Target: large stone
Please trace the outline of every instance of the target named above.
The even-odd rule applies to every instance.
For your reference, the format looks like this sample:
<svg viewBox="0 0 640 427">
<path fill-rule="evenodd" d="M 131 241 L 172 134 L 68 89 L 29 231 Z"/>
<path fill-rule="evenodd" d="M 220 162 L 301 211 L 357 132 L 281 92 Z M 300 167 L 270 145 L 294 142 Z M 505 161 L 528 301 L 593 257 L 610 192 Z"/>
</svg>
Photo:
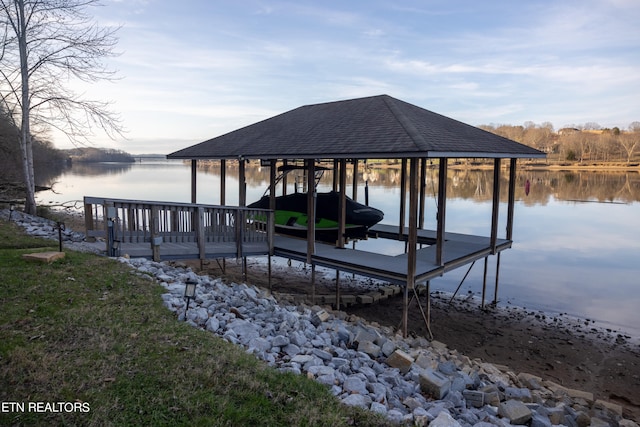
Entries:
<svg viewBox="0 0 640 427">
<path fill-rule="evenodd" d="M 273 338 L 272 342 L 272 346 L 277 347 L 283 347 L 289 344 L 290 342 L 289 338 L 285 336 L 281 335 L 278 335 Z"/>
<path fill-rule="evenodd" d="M 379 334 L 375 330 L 371 328 L 367 328 L 360 326 L 357 329 L 356 334 L 354 340 L 360 342 L 366 341 L 375 342 L 375 340 L 379 338 Z"/>
<path fill-rule="evenodd" d="M 381 349 L 382 353 L 385 357 L 389 357 L 396 349 L 397 348 L 395 343 L 391 340 L 387 340 L 382 344 Z"/>
<path fill-rule="evenodd" d="M 567 388 L 566 390 L 569 397 L 573 399 L 584 399 L 589 404 L 593 404 L 594 402 L 594 396 L 592 392 L 588 392 L 580 390 Z"/>
<path fill-rule="evenodd" d="M 421 351 L 415 359 L 415 364 L 421 368 L 425 369 L 429 368 L 434 369 L 436 369 L 438 364 L 437 360 L 432 357 L 431 355 Z"/>
<path fill-rule="evenodd" d="M 397 349 L 386 359 L 386 363 L 390 366 L 398 369 L 404 374 L 410 370 L 414 360 L 410 355 L 399 349 Z"/>
<path fill-rule="evenodd" d="M 474 390 L 465 390 L 461 392 L 465 399 L 468 406 L 472 406 L 477 408 L 481 408 L 485 404 L 484 397 L 485 394 L 483 392 Z"/>
<path fill-rule="evenodd" d="M 346 398 L 342 400 L 342 403 L 348 406 L 352 406 L 359 407 L 366 409 L 370 406 L 371 400 L 368 396 L 364 396 L 360 394 L 349 394 Z"/>
<path fill-rule="evenodd" d="M 381 352 L 381 348 L 377 345 L 370 341 L 366 340 L 364 341 L 360 341 L 358 347 L 358 351 L 362 352 L 367 354 L 373 358 L 377 358 L 380 354 Z"/>
<path fill-rule="evenodd" d="M 589 427 L 610 427 L 610 425 L 608 422 L 598 418 L 594 417 L 595 418 L 591 418 L 591 422 Z"/>
<path fill-rule="evenodd" d="M 291 362 L 300 364 L 302 365 L 310 362 L 314 360 L 314 356 L 311 355 L 301 354 L 292 355 Z"/>
<path fill-rule="evenodd" d="M 347 378 L 344 382 L 343 387 L 344 390 L 350 393 L 356 393 L 364 395 L 369 395 L 366 387 L 366 383 L 362 379 L 355 376 L 352 376 Z"/>
<path fill-rule="evenodd" d="M 441 400 L 450 390 L 450 381 L 447 377 L 440 373 L 431 369 L 425 369 L 420 373 L 419 378 L 420 386 L 422 391 L 433 396 L 436 399 Z"/>
<path fill-rule="evenodd" d="M 254 348 L 260 351 L 267 351 L 271 349 L 271 343 L 265 338 L 260 337 L 252 339 L 249 343 L 249 348 Z"/>
<path fill-rule="evenodd" d="M 369 408 L 372 412 L 381 414 L 386 415 L 387 411 L 387 409 L 385 405 L 381 403 L 377 402 L 373 402 Z"/>
<path fill-rule="evenodd" d="M 236 335 L 236 336 L 244 338 L 247 343 L 250 339 L 259 337 L 260 333 L 255 325 L 245 320 L 237 319 L 231 322 L 227 325 L 227 329 L 232 330 Z"/>
<path fill-rule="evenodd" d="M 311 318 L 311 323 L 315 326 L 317 327 L 321 324 L 329 319 L 329 313 L 328 313 L 324 310 L 319 310 L 319 311 L 313 314 Z"/>
<path fill-rule="evenodd" d="M 411 397 L 408 397 L 403 400 L 403 404 L 407 407 L 412 411 L 416 409 L 417 408 L 422 406 L 420 401 L 414 397 L 410 396 Z"/>
<path fill-rule="evenodd" d="M 448 412 L 443 410 L 438 415 L 434 420 L 429 423 L 429 427 L 461 427 L 460 423 L 457 422 Z"/>
<path fill-rule="evenodd" d="M 564 407 L 562 406 L 558 406 L 551 408 L 547 408 L 547 415 L 553 425 L 557 425 L 562 424 L 563 420 L 564 420 L 565 414 Z"/>
<path fill-rule="evenodd" d="M 552 425 L 551 421 L 547 417 L 537 413 L 534 413 L 532 417 L 531 423 L 530 427 L 552 427 Z"/>
<path fill-rule="evenodd" d="M 22 258 L 26 260 L 31 261 L 47 263 L 51 263 L 57 260 L 61 259 L 65 257 L 65 252 L 42 252 L 40 253 L 22 254 Z"/>
<path fill-rule="evenodd" d="M 537 390 L 541 388 L 542 378 L 528 373 L 519 373 L 517 376 L 518 379 L 523 386 L 531 390 Z"/>
<path fill-rule="evenodd" d="M 604 409 L 609 411 L 621 417 L 623 414 L 623 410 L 622 406 L 614 403 L 598 399 L 594 404 L 594 407 L 598 409 Z"/>
<path fill-rule="evenodd" d="M 527 388 L 507 387 L 504 392 L 506 399 L 513 399 L 528 403 L 532 402 L 532 398 L 530 390 Z"/>
<path fill-rule="evenodd" d="M 373 303 L 374 302 L 374 298 L 370 295 L 358 295 L 356 298 L 356 302 L 359 304 L 368 305 Z"/>
<path fill-rule="evenodd" d="M 300 347 L 294 344 L 290 344 L 282 348 L 282 351 L 288 355 L 292 357 L 293 357 L 299 354 L 301 350 Z"/>
<path fill-rule="evenodd" d="M 356 296 L 354 295 L 341 295 L 340 298 L 341 305 L 344 306 L 349 307 L 355 305 L 356 301 Z M 335 297 L 332 297 L 333 301 L 335 301 Z M 325 303 L 329 304 L 329 300 Z M 331 303 L 332 306 L 336 303 Z"/>
<path fill-rule="evenodd" d="M 508 400 L 501 403 L 499 407 L 499 415 L 505 418 L 509 419 L 512 424 L 523 424 L 529 421 L 532 417 L 532 411 L 525 405 L 521 402 L 516 400 Z"/>
<path fill-rule="evenodd" d="M 313 354 L 319 358 L 323 360 L 328 361 L 332 360 L 333 356 L 332 354 L 324 350 L 316 348 L 315 347 L 312 351 Z"/>
<path fill-rule="evenodd" d="M 219 320 L 214 317 L 210 317 L 206 323 L 206 330 L 212 332 L 217 332 L 220 327 L 220 323 Z"/>
</svg>

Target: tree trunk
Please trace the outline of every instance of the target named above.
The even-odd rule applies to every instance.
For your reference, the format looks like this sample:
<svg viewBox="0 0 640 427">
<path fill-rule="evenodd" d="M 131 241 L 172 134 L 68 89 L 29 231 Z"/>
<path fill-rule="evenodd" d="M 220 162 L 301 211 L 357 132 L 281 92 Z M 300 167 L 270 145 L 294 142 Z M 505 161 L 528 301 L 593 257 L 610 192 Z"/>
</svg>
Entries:
<svg viewBox="0 0 640 427">
<path fill-rule="evenodd" d="M 17 0 L 16 5 L 18 9 L 19 23 L 18 40 L 20 57 L 21 77 L 22 86 L 21 87 L 21 124 L 20 143 L 22 155 L 23 168 L 26 192 L 25 197 L 25 212 L 32 215 L 36 215 L 35 190 L 35 184 L 32 143 L 30 132 L 30 112 L 29 73 L 27 47 L 27 26 L 24 7 L 24 0 Z"/>
</svg>

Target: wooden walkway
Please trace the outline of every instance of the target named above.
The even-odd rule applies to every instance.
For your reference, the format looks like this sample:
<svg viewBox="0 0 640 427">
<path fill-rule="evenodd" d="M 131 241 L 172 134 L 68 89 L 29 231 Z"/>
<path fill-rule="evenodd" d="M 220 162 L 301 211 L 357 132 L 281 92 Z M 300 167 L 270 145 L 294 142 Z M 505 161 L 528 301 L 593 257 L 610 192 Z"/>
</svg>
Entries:
<svg viewBox="0 0 640 427">
<path fill-rule="evenodd" d="M 114 256 L 125 253 L 132 257 L 141 257 L 150 258 L 156 261 L 180 259 L 207 259 L 231 257 L 241 257 L 272 254 L 273 248 L 273 212 L 269 210 L 224 206 L 86 197 L 84 197 L 86 234 L 89 239 L 102 239 L 107 255 Z"/>
<path fill-rule="evenodd" d="M 407 253 L 394 256 L 375 253 L 349 248 L 338 248 L 332 245 L 315 242 L 315 252 L 311 257 L 312 264 L 320 266 L 382 280 L 403 286 L 407 284 Z M 455 233 L 447 233 L 443 248 L 443 265 L 436 264 L 436 246 L 432 245 L 418 250 L 417 254 L 415 282 L 423 282 L 442 275 L 446 272 L 486 257 L 493 254 L 490 238 L 481 236 L 470 235 Z M 307 261 L 307 244 L 305 240 L 291 238 L 277 235 L 274 240 L 274 255 L 301 261 Z M 370 232 L 382 238 L 391 238 L 397 240 L 406 240 L 406 235 L 399 234 L 397 227 L 379 225 L 373 227 Z M 435 231 L 429 230 L 419 230 L 420 243 L 434 242 L 430 236 L 435 236 Z M 498 239 L 497 252 L 511 247 L 512 241 L 504 239 Z"/>
<path fill-rule="evenodd" d="M 127 254 L 132 257 L 143 257 L 158 260 L 235 258 L 263 255 L 273 255 L 308 262 L 306 240 L 277 235 L 273 231 L 273 213 L 268 211 L 236 207 L 85 197 L 85 218 L 88 237 L 104 239 L 105 251 L 110 255 Z M 416 251 L 415 283 L 424 282 L 442 275 L 446 272 L 511 247 L 512 240 L 497 239 L 494 248 L 489 237 L 446 232 L 442 250 L 443 256 L 441 265 L 436 262 L 436 232 L 432 230 L 418 230 L 418 243 L 427 246 Z M 406 285 L 408 277 L 408 254 L 393 256 L 347 248 L 338 248 L 332 245 L 316 242 L 314 253 L 310 256 L 311 264 L 382 280 L 402 286 Z M 369 228 L 369 237 L 408 241 L 407 229 L 400 233 L 400 227 L 379 224 Z"/>
</svg>

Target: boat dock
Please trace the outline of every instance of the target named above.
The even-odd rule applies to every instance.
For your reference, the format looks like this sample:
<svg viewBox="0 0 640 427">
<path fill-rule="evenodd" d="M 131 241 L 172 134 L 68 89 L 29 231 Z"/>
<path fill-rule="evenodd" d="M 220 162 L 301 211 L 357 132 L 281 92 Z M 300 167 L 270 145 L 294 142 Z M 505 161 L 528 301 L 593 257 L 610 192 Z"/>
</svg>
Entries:
<svg viewBox="0 0 640 427">
<path fill-rule="evenodd" d="M 387 95 L 377 96 L 306 105 L 176 151 L 166 157 L 191 162 L 191 204 L 108 202 L 102 206 L 102 225 L 92 223 L 100 213 L 90 199 L 85 209 L 88 237 L 93 232 L 106 239 L 108 254 L 128 252 L 151 257 L 156 260 L 178 257 L 203 259 L 230 256 L 246 260 L 247 256 L 262 254 L 284 256 L 311 264 L 313 277 L 317 265 L 397 283 L 403 287 L 403 334 L 408 334 L 409 292 L 416 293 L 416 286 L 425 281 L 428 295 L 429 280 L 484 257 L 483 302 L 488 255 L 497 255 L 496 295 L 501 251 L 510 247 L 512 242 L 517 159 L 544 158 L 546 153 Z M 379 159 L 395 160 L 399 168 L 400 211 L 398 227 L 377 224 L 369 229 L 367 237 L 392 239 L 405 242 L 405 254 L 394 256 L 346 248 L 347 232 L 347 170 L 351 171 L 353 197 L 355 201 L 360 162 Z M 446 210 L 449 160 L 478 159 L 493 167 L 491 227 L 488 237 L 447 233 Z M 306 222 L 306 241 L 275 235 L 274 213 L 278 198 L 287 195 L 288 185 L 284 179 L 276 186 L 276 170 L 298 164 L 304 170 L 307 193 L 304 215 L 315 220 Z M 317 221 L 316 172 L 332 164 L 333 190 L 339 194 L 336 209 L 337 223 L 335 246 L 317 242 Z M 246 165 L 250 161 L 259 161 L 261 166 L 269 168 L 269 209 L 255 210 L 248 209 Z M 220 161 L 219 206 L 197 204 L 197 175 L 198 161 Z M 226 207 L 226 161 L 237 163 L 238 207 Z M 430 179 L 436 200 L 436 231 L 424 230 L 425 190 Z M 506 233 L 503 240 L 498 238 L 502 187 L 506 190 Z M 339 303 L 339 273 L 336 277 L 336 307 Z M 437 164 L 437 179 L 427 172 Z M 143 252 L 133 252 L 137 245 L 146 246 Z M 502 170 L 508 170 L 508 179 L 503 179 Z M 365 206 L 368 192 L 365 186 Z"/>
<path fill-rule="evenodd" d="M 95 247 L 111 256 L 125 255 L 162 261 L 167 260 L 236 258 L 241 259 L 252 256 L 268 255 L 270 264 L 272 255 L 309 263 L 313 270 L 319 266 L 379 280 L 404 287 L 410 277 L 407 252 L 397 255 L 389 255 L 315 242 L 310 256 L 307 240 L 273 233 L 273 211 L 225 206 L 84 197 L 86 234 L 91 239 L 98 240 Z M 417 240 L 422 247 L 417 250 L 413 283 L 424 283 L 447 272 L 510 248 L 513 241 L 499 238 L 493 243 L 491 237 L 446 232 L 442 247 L 438 249 L 435 230 L 418 229 Z M 377 224 L 368 230 L 369 237 L 408 242 L 408 229 L 384 224 Z M 339 309 L 340 299 L 339 280 L 336 281 L 336 305 Z M 312 274 L 311 295 L 315 299 L 315 280 Z M 437 251 L 441 250 L 442 262 L 437 262 Z M 483 300 L 486 283 L 483 288 Z"/>
</svg>

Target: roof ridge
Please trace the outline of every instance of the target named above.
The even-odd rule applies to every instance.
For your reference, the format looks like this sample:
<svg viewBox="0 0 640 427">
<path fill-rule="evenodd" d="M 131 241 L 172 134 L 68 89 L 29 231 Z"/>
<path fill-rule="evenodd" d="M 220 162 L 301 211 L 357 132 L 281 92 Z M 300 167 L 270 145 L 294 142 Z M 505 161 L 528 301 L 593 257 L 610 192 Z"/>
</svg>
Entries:
<svg viewBox="0 0 640 427">
<path fill-rule="evenodd" d="M 412 122 L 400 108 L 397 104 L 398 100 L 388 95 L 381 95 L 383 100 L 394 116 L 405 130 L 409 136 L 419 148 L 428 150 L 427 142 L 418 131 Z"/>
</svg>

